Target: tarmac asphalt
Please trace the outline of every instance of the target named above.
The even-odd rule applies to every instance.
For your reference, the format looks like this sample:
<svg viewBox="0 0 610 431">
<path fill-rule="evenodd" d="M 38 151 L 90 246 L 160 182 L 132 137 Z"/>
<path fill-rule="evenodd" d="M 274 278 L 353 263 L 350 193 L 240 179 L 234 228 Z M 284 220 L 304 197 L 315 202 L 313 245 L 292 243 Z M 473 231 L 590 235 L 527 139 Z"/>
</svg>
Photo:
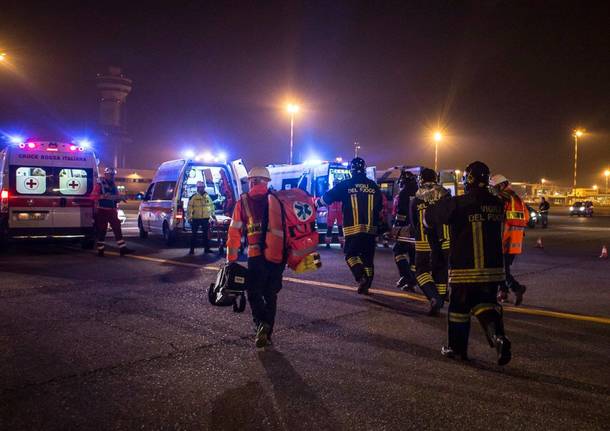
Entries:
<svg viewBox="0 0 610 431">
<path fill-rule="evenodd" d="M 242 314 L 208 304 L 205 292 L 223 259 L 215 254 L 187 256 L 185 247 L 165 248 L 159 239 L 129 239 L 137 254 L 122 258 L 111 252 L 103 259 L 70 243 L 38 243 L 13 245 L 0 256 L 0 429 L 59 429 L 366 430 L 491 429 L 504 430 L 609 430 L 610 426 L 610 260 L 599 259 L 602 245 L 610 246 L 610 217 L 574 218 L 553 215 L 549 229 L 528 229 L 526 253 L 517 260 L 514 273 L 528 288 L 523 306 L 505 306 L 506 329 L 513 344 L 513 362 L 500 368 L 475 320 L 472 325 L 469 363 L 445 359 L 438 352 L 446 337 L 446 312 L 437 318 L 426 317 L 427 308 L 420 295 L 405 294 L 393 287 L 397 277 L 390 249 L 377 248 L 375 293 L 367 298 L 356 294 L 340 248 L 320 249 L 324 266 L 318 272 L 300 275 L 288 271 L 280 299 L 273 349 L 255 350 L 249 308 Z M 541 237 L 544 248 L 534 248 L 537 239 Z"/>
</svg>

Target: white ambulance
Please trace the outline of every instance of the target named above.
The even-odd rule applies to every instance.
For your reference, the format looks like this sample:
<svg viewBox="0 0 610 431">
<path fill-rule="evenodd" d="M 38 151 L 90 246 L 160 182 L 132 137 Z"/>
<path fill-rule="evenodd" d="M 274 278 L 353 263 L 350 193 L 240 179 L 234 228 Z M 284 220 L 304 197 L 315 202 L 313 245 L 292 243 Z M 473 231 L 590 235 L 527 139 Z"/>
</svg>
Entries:
<svg viewBox="0 0 610 431">
<path fill-rule="evenodd" d="M 89 248 L 94 246 L 94 200 L 92 194 L 98 175 L 96 157 L 92 151 L 75 143 L 29 140 L 9 145 L 0 152 L 0 244 L 4 244 L 10 239 L 49 238 L 66 238 L 81 239 L 84 247 Z"/>
<path fill-rule="evenodd" d="M 210 235 L 217 238 L 221 250 L 226 238 L 226 234 L 234 206 L 241 193 L 247 191 L 247 171 L 241 159 L 229 162 L 217 158 L 216 160 L 206 161 L 198 159 L 181 159 L 164 162 L 159 167 L 139 207 L 138 222 L 139 233 L 141 238 L 147 238 L 150 234 L 162 236 L 167 245 L 171 245 L 179 237 L 191 232 L 191 227 L 186 215 L 189 199 L 196 191 L 197 182 L 203 182 L 207 192 L 214 202 L 217 222 L 212 224 L 210 230 Z"/>
</svg>

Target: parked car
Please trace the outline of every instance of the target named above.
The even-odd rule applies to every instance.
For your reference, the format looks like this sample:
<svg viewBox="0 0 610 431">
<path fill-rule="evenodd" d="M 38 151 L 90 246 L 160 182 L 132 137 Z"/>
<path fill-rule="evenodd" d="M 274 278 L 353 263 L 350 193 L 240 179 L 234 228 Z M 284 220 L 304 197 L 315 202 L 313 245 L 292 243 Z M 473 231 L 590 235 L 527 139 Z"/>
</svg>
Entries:
<svg viewBox="0 0 610 431">
<path fill-rule="evenodd" d="M 570 216 L 584 216 L 593 217 L 593 203 L 590 201 L 580 201 L 575 203 L 569 207 L 569 211 Z"/>
</svg>

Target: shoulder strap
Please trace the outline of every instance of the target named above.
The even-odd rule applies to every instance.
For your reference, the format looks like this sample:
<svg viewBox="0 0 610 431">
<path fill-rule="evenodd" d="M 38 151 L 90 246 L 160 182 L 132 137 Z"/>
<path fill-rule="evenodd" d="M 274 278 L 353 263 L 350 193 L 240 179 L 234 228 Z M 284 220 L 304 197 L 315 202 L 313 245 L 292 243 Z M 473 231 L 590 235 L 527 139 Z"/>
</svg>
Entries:
<svg viewBox="0 0 610 431">
<path fill-rule="evenodd" d="M 288 260 L 288 249 L 287 245 L 286 224 L 286 217 L 284 205 L 275 192 L 271 191 L 267 194 L 272 196 L 276 199 L 279 205 L 281 213 L 282 231 L 284 232 L 282 246 L 283 247 L 282 254 L 282 264 L 286 264 Z M 269 206 L 267 206 L 263 220 L 263 243 L 265 243 L 269 220 Z"/>
</svg>

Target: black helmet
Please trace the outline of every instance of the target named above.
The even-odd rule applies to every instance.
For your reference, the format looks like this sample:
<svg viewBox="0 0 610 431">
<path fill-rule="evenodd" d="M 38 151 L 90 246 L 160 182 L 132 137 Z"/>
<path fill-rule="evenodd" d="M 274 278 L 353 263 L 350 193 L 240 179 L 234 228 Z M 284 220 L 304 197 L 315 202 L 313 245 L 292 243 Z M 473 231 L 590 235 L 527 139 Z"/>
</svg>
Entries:
<svg viewBox="0 0 610 431">
<path fill-rule="evenodd" d="M 429 183 L 431 182 L 436 183 L 437 181 L 437 176 L 435 171 L 429 168 L 422 168 L 422 169 L 419 176 L 419 184 Z"/>
<path fill-rule="evenodd" d="M 490 171 L 487 165 L 479 161 L 475 161 L 470 164 L 465 168 L 463 178 L 462 180 L 465 188 L 469 189 L 477 187 L 487 186 L 489 183 Z"/>
<path fill-rule="evenodd" d="M 356 173 L 360 173 L 365 174 L 366 172 L 366 165 L 365 161 L 361 158 L 360 157 L 356 157 L 351 161 L 350 168 L 352 174 Z"/>
<path fill-rule="evenodd" d="M 404 170 L 403 170 L 399 178 L 398 182 L 399 186 L 401 189 L 407 186 L 409 182 L 412 182 L 415 178 L 412 172 Z"/>
</svg>

